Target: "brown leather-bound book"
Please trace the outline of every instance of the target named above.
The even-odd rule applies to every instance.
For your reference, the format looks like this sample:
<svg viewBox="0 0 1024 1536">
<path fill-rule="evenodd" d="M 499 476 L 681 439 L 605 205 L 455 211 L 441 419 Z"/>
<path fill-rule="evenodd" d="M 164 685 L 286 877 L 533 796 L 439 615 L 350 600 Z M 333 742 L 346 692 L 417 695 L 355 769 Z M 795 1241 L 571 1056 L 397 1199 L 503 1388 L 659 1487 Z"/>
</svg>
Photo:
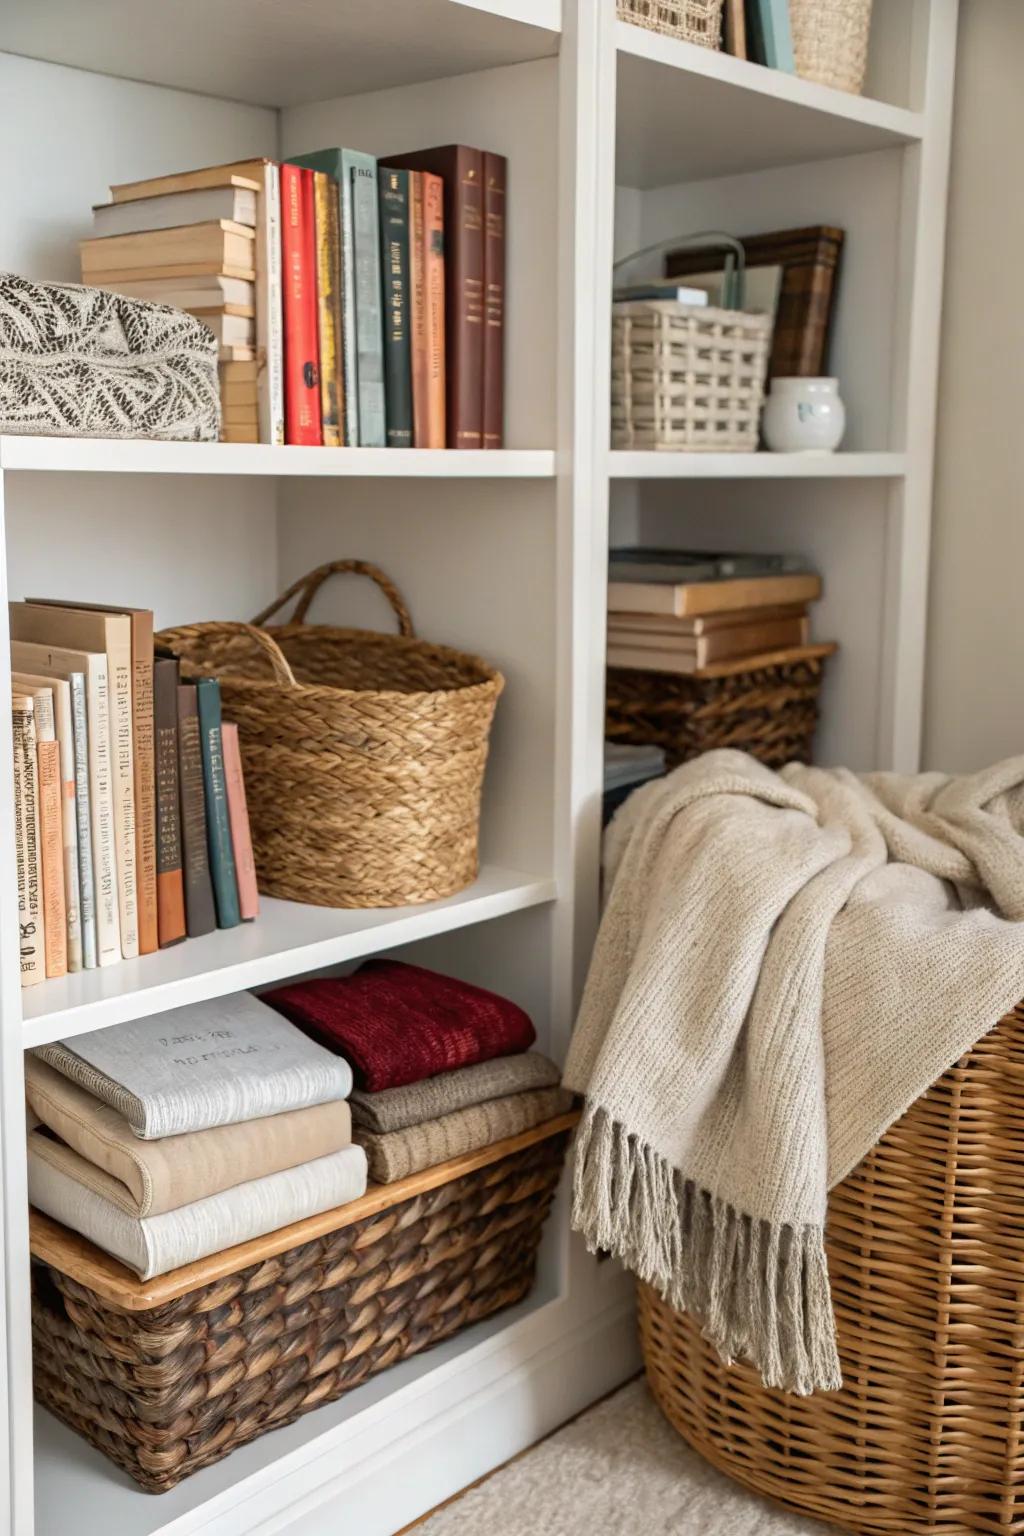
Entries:
<svg viewBox="0 0 1024 1536">
<path fill-rule="evenodd" d="M 505 157 L 489 152 L 483 153 L 484 205 L 484 305 L 482 445 L 485 449 L 501 449 L 504 441 L 504 354 L 507 164 Z"/>
<path fill-rule="evenodd" d="M 769 377 L 820 377 L 828 372 L 828 346 L 844 232 L 836 227 L 821 226 L 781 231 L 742 238 L 747 267 L 782 266 L 782 277 L 774 327 Z M 666 259 L 666 276 L 681 277 L 708 270 L 711 264 L 707 252 L 671 252 Z"/>
<path fill-rule="evenodd" d="M 180 684 L 177 691 L 179 780 L 185 906 L 187 934 L 191 938 L 211 932 L 216 928 L 216 914 L 207 845 L 206 809 L 196 688 L 194 684 Z"/>
<path fill-rule="evenodd" d="M 179 942 L 186 937 L 180 805 L 179 796 L 178 719 L 179 662 L 171 658 L 159 657 L 153 663 L 153 708 L 156 820 L 156 888 L 159 947 L 166 947 Z"/>
<path fill-rule="evenodd" d="M 442 179 L 445 265 L 445 347 L 447 446 L 451 448 L 479 449 L 483 444 L 484 317 L 484 199 L 482 151 L 464 145 L 449 145 L 388 157 L 381 164 L 429 173 Z"/>
</svg>

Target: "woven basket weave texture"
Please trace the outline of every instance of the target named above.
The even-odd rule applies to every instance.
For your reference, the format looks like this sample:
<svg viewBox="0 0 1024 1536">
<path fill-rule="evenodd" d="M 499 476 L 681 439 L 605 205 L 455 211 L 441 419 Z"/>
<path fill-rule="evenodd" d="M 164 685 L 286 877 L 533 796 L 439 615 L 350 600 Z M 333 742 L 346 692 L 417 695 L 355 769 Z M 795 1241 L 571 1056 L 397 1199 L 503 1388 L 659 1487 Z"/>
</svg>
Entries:
<svg viewBox="0 0 1024 1536">
<path fill-rule="evenodd" d="M 663 747 L 668 769 L 710 750 L 727 747 L 746 751 L 770 767 L 779 767 L 790 761 L 811 762 L 825 657 L 813 656 L 763 665 L 753 664 L 749 670 L 712 678 L 635 669 L 608 668 L 606 684 L 606 739 L 623 743 Z"/>
<path fill-rule="evenodd" d="M 145 1312 L 124 1312 L 49 1264 L 33 1265 L 34 1380 L 37 1398 L 152 1493 L 163 1491 L 267 1431 L 337 1398 L 380 1370 L 523 1298 L 532 1286 L 541 1230 L 559 1180 L 568 1134 L 563 1131 L 449 1182 Z"/>
<path fill-rule="evenodd" d="M 756 451 L 758 444 L 759 426 L 773 325 L 769 315 L 660 301 L 656 303 L 637 302 L 615 305 L 612 326 L 612 447 L 622 449 L 654 449 L 682 451 Z"/>
<path fill-rule="evenodd" d="M 722 13 L 724 0 L 617 0 L 617 14 L 621 19 L 657 32 L 714 49 L 720 46 Z"/>
<path fill-rule="evenodd" d="M 745 1485 L 805 1514 L 866 1536 L 959 1536 L 969 1533 L 1009 1536 L 1024 1532 L 1024 1008 L 1018 1006 L 927 1091 L 829 1197 L 827 1246 L 844 1384 L 839 1391 L 801 1398 L 766 1389 L 750 1366 L 725 1367 L 688 1317 L 674 1312 L 643 1284 L 639 1290 L 640 1334 L 650 1386 L 671 1424 L 709 1461 Z"/>
<path fill-rule="evenodd" d="M 219 676 L 224 718 L 238 725 L 259 890 L 267 895 L 333 907 L 376 908 L 424 902 L 452 895 L 477 878 L 480 804 L 491 722 L 504 679 L 480 658 L 418 640 L 401 595 L 383 572 L 364 561 L 344 560 L 321 566 L 295 584 L 250 624 L 202 623 L 166 630 L 157 638 L 181 657 L 185 673 Z M 386 595 L 400 624 L 398 637 L 304 622 L 311 600 L 327 578 L 341 572 L 369 576 Z M 258 628 L 294 596 L 299 599 L 289 624 Z"/>
<path fill-rule="evenodd" d="M 788 0 L 796 68 L 797 74 L 804 78 L 854 94 L 862 93 L 866 72 L 872 5 L 872 0 Z"/>
</svg>

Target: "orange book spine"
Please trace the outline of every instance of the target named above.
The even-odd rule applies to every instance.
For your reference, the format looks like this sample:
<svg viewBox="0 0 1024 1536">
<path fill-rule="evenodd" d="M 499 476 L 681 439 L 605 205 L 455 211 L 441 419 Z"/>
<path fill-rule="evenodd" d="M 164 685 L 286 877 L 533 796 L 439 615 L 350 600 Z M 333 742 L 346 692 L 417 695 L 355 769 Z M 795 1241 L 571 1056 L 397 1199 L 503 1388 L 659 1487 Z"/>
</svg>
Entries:
<svg viewBox="0 0 1024 1536">
<path fill-rule="evenodd" d="M 410 315 L 411 363 L 413 406 L 413 445 L 419 449 L 428 446 L 428 412 L 427 327 L 425 279 L 423 172 L 410 172 Z"/>
<path fill-rule="evenodd" d="M 258 915 L 259 905 L 256 873 L 240 752 L 237 725 L 224 722 L 222 726 L 222 741 L 229 822 L 239 901 L 239 908 L 242 921 L 251 921 Z"/>
<path fill-rule="evenodd" d="M 424 301 L 426 332 L 427 413 L 427 441 L 423 446 L 443 449 L 446 445 L 445 270 L 443 197 L 444 187 L 442 177 L 423 172 Z"/>
<path fill-rule="evenodd" d="M 44 919 L 45 967 L 47 978 L 67 975 L 67 927 L 64 880 L 62 789 L 59 746 L 56 740 L 37 742 L 39 798 L 40 854 Z"/>
</svg>

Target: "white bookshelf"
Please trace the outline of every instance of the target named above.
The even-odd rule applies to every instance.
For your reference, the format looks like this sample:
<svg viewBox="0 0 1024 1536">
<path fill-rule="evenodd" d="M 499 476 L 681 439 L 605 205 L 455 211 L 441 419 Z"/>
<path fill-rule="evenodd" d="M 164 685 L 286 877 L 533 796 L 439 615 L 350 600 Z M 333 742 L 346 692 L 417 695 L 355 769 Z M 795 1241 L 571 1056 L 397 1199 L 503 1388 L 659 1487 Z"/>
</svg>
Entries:
<svg viewBox="0 0 1024 1536">
<path fill-rule="evenodd" d="M 816 634 L 841 642 L 825 691 L 821 755 L 860 767 L 917 766 L 937 349 L 956 0 L 877 5 L 867 94 L 855 98 L 618 23 L 613 0 L 217 0 L 94 0 L 12 0 L 0 18 L 0 171 L 7 188 L 0 265 L 44 278 L 76 279 L 76 245 L 108 183 L 251 154 L 284 155 L 335 142 L 382 153 L 454 139 L 489 146 L 510 158 L 506 449 L 492 454 L 0 438 L 0 601 L 32 591 L 151 604 L 159 626 L 206 618 L 248 618 L 310 567 L 343 554 L 377 561 L 400 585 L 421 635 L 483 654 L 505 673 L 484 797 L 481 877 L 452 900 L 394 911 L 346 912 L 266 900 L 260 922 L 133 962 L 20 991 L 16 964 L 12 818 L 0 814 L 0 1113 L 4 1253 L 0 1342 L 0 1490 L 9 1489 L 11 1536 L 122 1536 L 387 1536 L 623 1380 L 637 1367 L 629 1281 L 570 1240 L 564 1195 L 547 1229 L 537 1289 L 527 1301 L 237 1453 L 160 1497 L 147 1495 L 42 1410 L 32 1414 L 22 1078 L 24 1047 L 189 1002 L 397 952 L 508 992 L 535 1016 L 542 1049 L 563 1053 L 596 919 L 602 749 L 606 553 L 610 536 L 685 546 L 801 550 L 825 575 Z M 831 457 L 610 452 L 608 426 L 611 257 L 663 237 L 720 226 L 741 234 L 820 222 L 847 229 L 832 353 L 850 418 L 845 450 Z M 319 593 L 313 618 L 380 627 L 390 621 L 378 594 L 347 581 Z M 9 718 L 7 638 L 0 632 L 0 720 Z M 0 803 L 12 801 L 10 742 L 0 754 Z"/>
</svg>

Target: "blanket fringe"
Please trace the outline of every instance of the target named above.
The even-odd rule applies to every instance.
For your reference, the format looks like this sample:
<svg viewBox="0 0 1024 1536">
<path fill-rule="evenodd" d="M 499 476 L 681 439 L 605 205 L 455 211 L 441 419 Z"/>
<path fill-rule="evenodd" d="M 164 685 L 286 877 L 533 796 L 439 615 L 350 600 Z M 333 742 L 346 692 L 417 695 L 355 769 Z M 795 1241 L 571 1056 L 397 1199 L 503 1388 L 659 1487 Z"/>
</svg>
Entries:
<svg viewBox="0 0 1024 1536">
<path fill-rule="evenodd" d="M 751 1217 L 694 1184 L 599 1107 L 588 1105 L 576 1136 L 572 1224 L 592 1250 L 609 1250 L 676 1309 L 690 1312 L 726 1363 L 746 1357 L 759 1369 L 765 1386 L 804 1395 L 842 1385 L 830 1297 L 823 1230 L 819 1225 L 779 1225 Z"/>
</svg>

